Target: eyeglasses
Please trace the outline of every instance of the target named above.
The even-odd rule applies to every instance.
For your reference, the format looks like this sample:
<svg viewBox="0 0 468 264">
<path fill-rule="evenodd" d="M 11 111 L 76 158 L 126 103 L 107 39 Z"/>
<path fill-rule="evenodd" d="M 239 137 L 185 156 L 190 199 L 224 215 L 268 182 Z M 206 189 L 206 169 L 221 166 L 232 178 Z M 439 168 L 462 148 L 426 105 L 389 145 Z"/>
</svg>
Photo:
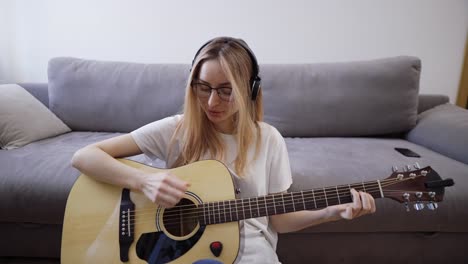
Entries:
<svg viewBox="0 0 468 264">
<path fill-rule="evenodd" d="M 219 98 L 223 100 L 224 101 L 232 101 L 232 88 L 228 87 L 223 87 L 213 88 L 207 84 L 201 83 L 202 82 L 193 81 L 191 85 L 193 90 L 197 96 L 201 99 L 207 99 L 211 96 L 212 90 L 215 90 Z"/>
</svg>

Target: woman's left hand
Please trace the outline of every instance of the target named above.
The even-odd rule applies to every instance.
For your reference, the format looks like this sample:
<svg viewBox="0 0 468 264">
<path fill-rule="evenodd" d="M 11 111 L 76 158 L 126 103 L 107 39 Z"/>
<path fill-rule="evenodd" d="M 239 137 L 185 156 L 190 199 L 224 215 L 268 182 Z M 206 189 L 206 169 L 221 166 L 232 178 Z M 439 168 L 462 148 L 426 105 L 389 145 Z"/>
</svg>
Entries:
<svg viewBox="0 0 468 264">
<path fill-rule="evenodd" d="M 327 209 L 331 219 L 329 220 L 334 220 L 345 219 L 350 220 L 363 215 L 374 213 L 376 210 L 375 201 L 373 197 L 369 194 L 364 192 L 358 192 L 354 189 L 351 189 L 351 193 L 353 198 L 353 202 L 351 203 L 336 205 L 327 207 Z"/>
</svg>

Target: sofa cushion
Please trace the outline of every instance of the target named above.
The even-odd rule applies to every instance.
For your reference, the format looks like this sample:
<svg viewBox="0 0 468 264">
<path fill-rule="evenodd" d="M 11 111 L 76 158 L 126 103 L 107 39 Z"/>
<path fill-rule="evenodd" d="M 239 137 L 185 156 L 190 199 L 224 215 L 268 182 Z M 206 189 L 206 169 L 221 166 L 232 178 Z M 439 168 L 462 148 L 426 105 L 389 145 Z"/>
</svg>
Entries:
<svg viewBox="0 0 468 264">
<path fill-rule="evenodd" d="M 402 132 L 411 129 L 416 124 L 420 69 L 420 59 L 413 57 L 396 57 L 392 58 L 355 62 L 312 64 L 286 65 L 265 65 L 261 67 L 262 84 L 264 96 L 265 114 L 265 120 L 277 128 L 283 136 L 292 137 L 337 136 L 361 136 L 386 134 Z"/>
<path fill-rule="evenodd" d="M 445 189 L 444 201 L 440 202 L 438 210 L 432 211 L 425 209 L 421 211 L 416 211 L 411 207 L 411 212 L 406 212 L 404 205 L 389 199 L 376 199 L 377 212 L 373 215 L 360 218 L 350 221 L 341 221 L 325 224 L 307 229 L 301 232 L 406 232 L 410 231 L 427 232 L 441 231 L 448 232 L 468 232 L 468 227 L 465 220 L 468 219 L 468 203 L 464 202 L 468 199 L 467 187 L 468 165 L 451 159 L 425 148 L 401 139 L 357 138 L 287 138 L 286 142 L 290 158 L 293 178 L 292 191 L 303 190 L 368 181 L 374 181 L 386 178 L 392 174 L 392 166 L 397 166 L 401 172 L 404 165 L 411 165 L 418 162 L 421 167 L 430 166 L 443 178 L 451 178 L 455 181 L 455 185 Z M 421 155 L 421 158 L 414 158 L 406 157 L 393 149 L 397 147 L 408 148 Z"/>
<path fill-rule="evenodd" d="M 66 201 L 72 186 L 80 173 L 71 166 L 71 158 L 77 150 L 89 144 L 118 135 L 118 133 L 72 132 L 63 135 L 35 142 L 21 148 L 9 151 L 0 151 L 0 196 L 0 211 L 5 213 L 0 214 L 0 222 L 20 222 L 54 224 L 62 224 Z M 140 162 L 149 163 L 142 154 L 131 158 Z"/>
<path fill-rule="evenodd" d="M 407 134 L 407 139 L 412 142 L 426 147 L 447 156 L 462 162 L 468 165 L 468 110 L 459 107 L 452 104 L 443 104 L 421 113 L 418 118 L 417 126 Z"/>
<path fill-rule="evenodd" d="M 185 91 L 185 86 L 189 71 L 189 65 L 163 64 L 144 64 L 120 62 L 104 62 L 71 58 L 55 58 L 50 60 L 48 68 L 49 90 L 49 108 L 73 130 L 78 131 L 117 132 L 128 132 L 153 121 L 175 114 L 181 110 Z"/>
<path fill-rule="evenodd" d="M 16 84 L 0 85 L 0 147 L 3 149 L 14 149 L 28 144 L 35 141 L 65 133 L 71 130 L 44 105 L 37 99 L 22 87 Z"/>
</svg>

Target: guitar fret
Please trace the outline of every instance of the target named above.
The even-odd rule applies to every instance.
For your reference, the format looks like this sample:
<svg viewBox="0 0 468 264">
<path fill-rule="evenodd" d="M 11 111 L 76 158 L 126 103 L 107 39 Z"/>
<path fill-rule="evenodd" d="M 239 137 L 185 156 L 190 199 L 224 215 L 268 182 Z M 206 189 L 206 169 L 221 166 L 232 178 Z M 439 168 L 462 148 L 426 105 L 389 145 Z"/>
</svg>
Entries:
<svg viewBox="0 0 468 264">
<path fill-rule="evenodd" d="M 267 203 L 267 197 L 264 197 L 265 209 L 267 217 L 269 215 Z"/>
<path fill-rule="evenodd" d="M 243 201 L 242 199 L 241 202 L 241 203 L 243 215 L 243 219 L 246 219 L 244 206 Z"/>
<path fill-rule="evenodd" d="M 366 191 L 366 190 L 364 182 L 362 182 L 363 190 L 365 193 Z"/>
<path fill-rule="evenodd" d="M 206 204 L 208 205 L 208 209 L 207 207 L 208 213 L 208 221 L 210 225 L 212 223 L 211 220 L 210 204 L 211 203 Z"/>
<path fill-rule="evenodd" d="M 216 202 L 213 202 L 213 208 L 212 206 L 213 212 L 213 223 L 215 224 L 219 223 L 217 221 L 216 206 Z"/>
<path fill-rule="evenodd" d="M 291 193 L 291 197 L 292 201 L 293 211 L 296 211 L 295 207 L 295 203 L 293 193 Z"/>
<path fill-rule="evenodd" d="M 224 222 L 227 222 L 226 213 L 225 201 L 223 201 L 223 210 Z"/>
<path fill-rule="evenodd" d="M 232 207 L 231 212 L 231 221 L 236 221 L 239 219 L 234 217 L 233 216 L 233 212 L 235 212 L 237 211 L 233 208 L 235 207 L 230 205 L 233 203 L 235 203 L 235 200 L 230 200 L 229 202 L 231 209 Z"/>
<path fill-rule="evenodd" d="M 281 196 L 283 208 L 283 212 L 285 213 L 286 211 L 284 199 L 283 193 L 281 193 Z"/>
<path fill-rule="evenodd" d="M 203 212 L 204 220 L 203 220 L 205 224 L 207 224 L 206 217 L 205 209 L 205 205 L 203 205 Z"/>
<path fill-rule="evenodd" d="M 326 205 L 328 208 L 328 201 L 326 193 L 325 188 L 323 188 L 324 194 Z"/>
<path fill-rule="evenodd" d="M 291 212 L 295 211 L 293 195 L 293 193 L 284 193 L 282 194 L 283 200 L 283 206 L 285 210 L 285 213 L 290 212 Z"/>
<path fill-rule="evenodd" d="M 210 212 L 212 219 L 211 223 L 214 224 L 216 224 L 216 220 L 215 207 L 215 202 L 211 202 L 213 203 L 210 203 L 211 210 Z"/>
<path fill-rule="evenodd" d="M 378 184 L 381 197 L 382 199 L 384 197 L 383 190 L 381 185 L 380 180 L 377 180 L 377 182 Z"/>
<path fill-rule="evenodd" d="M 260 212 L 260 210 L 258 202 L 258 197 L 256 197 L 257 209 L 258 213 L 258 217 L 262 216 Z"/>
<path fill-rule="evenodd" d="M 218 204 L 218 219 L 219 219 L 218 223 L 222 222 L 221 221 L 221 213 L 220 206 L 220 202 L 216 203 Z"/>
<path fill-rule="evenodd" d="M 273 194 L 272 196 L 273 202 L 273 206 L 275 214 L 276 215 L 277 214 L 275 201 L 274 196 Z"/>
<path fill-rule="evenodd" d="M 303 191 L 300 191 L 302 197 L 303 207 L 304 205 L 304 210 L 306 210 L 306 207 L 304 198 Z"/>
<path fill-rule="evenodd" d="M 211 210 L 212 210 L 211 206 L 212 208 L 212 203 L 209 203 L 209 208 L 208 206 L 209 212 L 209 219 L 210 223 L 214 223 L 214 220 L 213 222 L 211 218 L 213 217 L 211 216 L 213 216 Z"/>
<path fill-rule="evenodd" d="M 338 200 L 338 203 L 341 204 L 340 198 L 338 190 L 338 187 L 336 186 L 335 185 Z"/>
<path fill-rule="evenodd" d="M 228 201 L 229 209 L 230 221 L 232 222 L 233 221 L 232 218 L 232 214 L 230 201 Z"/>
<path fill-rule="evenodd" d="M 239 218 L 238 209 L 237 203 L 237 200 L 235 200 L 236 212 L 236 217 L 237 215 L 236 219 L 238 222 Z"/>
<path fill-rule="evenodd" d="M 301 199 L 299 196 L 301 194 L 298 192 L 295 192 L 291 193 L 291 194 L 293 202 L 293 209 L 294 211 L 298 211 L 305 210 L 305 208 L 300 209 L 302 204 Z"/>
<path fill-rule="evenodd" d="M 314 190 L 311 190 L 312 192 L 314 203 L 315 209 L 319 208 L 317 206 L 315 195 L 315 194 Z"/>
<path fill-rule="evenodd" d="M 252 213 L 252 209 L 251 205 L 250 198 L 248 198 L 249 207 L 250 211 L 250 216 L 252 217 L 253 216 Z"/>
<path fill-rule="evenodd" d="M 215 204 L 213 201 L 212 206 L 212 212 L 213 220 L 213 224 L 216 224 L 216 215 L 215 208 Z"/>
<path fill-rule="evenodd" d="M 210 224 L 209 213 L 209 203 L 205 203 L 206 208 L 205 217 L 205 219 L 207 215 L 208 217 L 208 221 L 205 220 L 206 223 L 209 224 Z"/>
</svg>

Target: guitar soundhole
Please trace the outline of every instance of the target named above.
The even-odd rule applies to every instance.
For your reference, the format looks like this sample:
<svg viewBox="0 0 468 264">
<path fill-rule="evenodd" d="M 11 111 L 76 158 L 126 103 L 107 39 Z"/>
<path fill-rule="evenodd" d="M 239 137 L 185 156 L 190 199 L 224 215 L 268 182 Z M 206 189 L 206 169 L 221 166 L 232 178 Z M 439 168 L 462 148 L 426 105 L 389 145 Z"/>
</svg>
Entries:
<svg viewBox="0 0 468 264">
<path fill-rule="evenodd" d="M 198 223 L 198 211 L 197 207 L 191 200 L 183 198 L 175 207 L 168 209 L 164 209 L 163 219 L 163 223 L 168 233 L 174 236 L 179 237 L 185 236 L 191 233 L 196 227 Z"/>
</svg>

